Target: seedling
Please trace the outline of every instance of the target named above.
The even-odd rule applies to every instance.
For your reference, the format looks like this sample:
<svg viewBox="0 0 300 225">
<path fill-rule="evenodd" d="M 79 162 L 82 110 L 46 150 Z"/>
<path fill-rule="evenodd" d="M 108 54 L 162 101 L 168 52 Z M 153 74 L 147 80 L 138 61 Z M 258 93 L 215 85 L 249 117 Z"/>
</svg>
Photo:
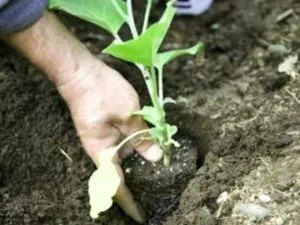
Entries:
<svg viewBox="0 0 300 225">
<path fill-rule="evenodd" d="M 171 146 L 179 147 L 179 143 L 172 138 L 177 132 L 177 127 L 166 122 L 165 104 L 176 102 L 172 99 L 164 96 L 163 71 L 166 64 L 178 57 L 187 54 L 194 55 L 198 52 L 203 49 L 203 45 L 199 43 L 192 47 L 187 49 L 182 49 L 163 52 L 159 52 L 160 48 L 177 10 L 173 7 L 174 1 L 169 1 L 161 18 L 155 23 L 149 26 L 149 20 L 152 7 L 154 0 L 147 0 L 146 8 L 140 32 L 137 28 L 132 8 L 132 0 L 122 1 L 124 0 L 50 0 L 50 8 L 62 10 L 73 15 L 90 22 L 108 31 L 115 39 L 103 52 L 136 65 L 140 71 L 144 79 L 152 104 L 144 106 L 141 110 L 133 113 L 133 115 L 139 115 L 152 126 L 147 132 L 152 139 L 160 145 L 164 153 L 164 165 L 169 166 L 171 157 Z M 112 203 L 111 199 L 117 191 L 120 182 L 112 165 L 113 154 L 108 157 L 103 157 L 106 159 L 100 163 L 100 168 L 95 172 L 90 181 L 90 197 L 99 190 L 100 186 L 104 190 L 108 189 L 104 194 L 108 200 L 103 200 L 108 204 L 100 206 L 93 203 L 97 209 L 93 213 L 93 218 L 99 211 L 105 211 Z M 127 24 L 131 32 L 132 38 L 129 40 L 124 40 L 119 35 L 119 31 L 124 24 Z M 112 175 L 116 178 L 112 184 L 114 190 L 109 189 L 109 181 L 105 175 L 105 165 L 107 165 L 107 171 L 111 171 Z M 113 148 L 115 154 L 122 145 Z M 126 141 L 138 135 L 134 134 L 127 138 Z M 96 189 L 93 181 L 99 184 Z M 97 199 L 98 204 L 104 197 L 99 196 L 102 199 Z M 98 177 L 101 181 L 97 181 Z M 105 160 L 110 162 L 104 162 Z"/>
<path fill-rule="evenodd" d="M 63 10 L 78 17 L 88 21 L 101 27 L 111 33 L 115 39 L 103 52 L 111 55 L 115 57 L 135 64 L 141 72 L 145 81 L 150 97 L 152 105 L 143 107 L 141 110 L 132 114 L 139 115 L 153 127 L 149 131 L 152 139 L 159 143 L 164 153 L 164 164 L 169 166 L 171 155 L 171 146 L 179 146 L 178 142 L 173 139 L 173 135 L 177 133 L 177 127 L 166 122 L 166 114 L 164 108 L 165 104 L 170 103 L 176 103 L 173 99 L 164 96 L 163 83 L 163 70 L 165 65 L 179 56 L 187 54 L 195 54 L 204 47 L 200 42 L 192 48 L 176 50 L 160 53 L 159 50 L 177 10 L 173 6 L 173 1 L 169 1 L 165 11 L 159 21 L 149 26 L 149 20 L 151 9 L 153 4 L 153 0 L 147 0 L 146 10 L 141 31 L 138 31 L 133 14 L 132 5 L 132 0 L 127 0 L 126 3 L 122 0 L 90 0 L 86 1 L 80 0 L 50 0 L 50 8 Z M 123 24 L 128 24 L 133 38 L 124 42 L 118 33 Z"/>
</svg>

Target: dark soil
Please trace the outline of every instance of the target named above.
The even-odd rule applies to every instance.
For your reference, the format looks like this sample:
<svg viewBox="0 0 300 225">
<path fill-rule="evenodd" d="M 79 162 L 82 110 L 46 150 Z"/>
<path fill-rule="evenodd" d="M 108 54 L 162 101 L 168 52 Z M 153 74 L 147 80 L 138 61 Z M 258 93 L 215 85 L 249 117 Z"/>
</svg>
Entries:
<svg viewBox="0 0 300 225">
<path fill-rule="evenodd" d="M 148 162 L 136 154 L 135 154 L 124 161 L 123 166 L 125 173 L 125 179 L 128 186 L 132 191 L 135 197 L 146 211 L 147 217 L 153 221 L 156 220 L 161 220 L 161 218 L 171 212 L 178 204 L 179 196 L 186 187 L 191 178 L 193 178 L 197 170 L 197 163 L 198 151 L 196 147 L 192 145 L 191 141 L 185 140 L 181 140 L 181 147 L 173 149 L 171 162 L 169 166 L 165 166 L 162 161 L 155 163 Z"/>
<path fill-rule="evenodd" d="M 207 152 L 204 162 L 179 198 L 176 209 L 164 215 L 166 219 L 150 218 L 149 224 L 180 225 L 227 225 L 258 224 L 269 225 L 299 225 L 300 197 L 300 116 L 300 79 L 298 74 L 295 78 L 277 71 L 278 65 L 291 55 L 299 54 L 300 15 L 300 3 L 296 0 L 259 0 L 255 1 L 237 0 L 216 0 L 211 10 L 200 17 L 176 18 L 166 44 L 166 48 L 184 46 L 202 40 L 206 46 L 205 57 L 185 57 L 171 64 L 166 71 L 166 93 L 179 101 L 180 112 L 170 108 L 170 121 L 178 123 L 181 128 L 181 135 L 195 143 L 202 153 Z M 33 67 L 10 50 L 4 50 L 1 45 L 0 74 L 0 148 L 0 225 L 20 225 L 24 224 L 37 225 L 84 225 L 95 224 L 90 220 L 87 190 L 87 180 L 95 168 L 84 152 L 77 137 L 67 108 L 52 85 Z M 144 86 L 137 72 L 130 66 L 109 57 L 100 54 L 99 46 L 105 47 L 112 39 L 92 26 L 75 20 L 72 24 L 72 29 L 91 51 L 124 74 L 138 90 L 142 98 L 147 101 Z M 123 224 L 130 225 L 134 223 L 120 211 L 115 205 L 108 213 L 104 214 L 96 224 Z M 239 203 L 254 204 L 266 208 L 269 213 L 258 221 L 255 214 L 242 213 L 237 209 Z M 271 49 L 276 44 L 288 50 L 279 52 Z M 278 22 L 276 18 L 288 10 L 292 12 Z M 73 164 L 61 154 L 61 148 L 73 159 Z M 157 209 L 162 211 L 171 205 L 165 205 Z M 295 71 L 299 74 L 299 63 L 295 66 Z"/>
</svg>

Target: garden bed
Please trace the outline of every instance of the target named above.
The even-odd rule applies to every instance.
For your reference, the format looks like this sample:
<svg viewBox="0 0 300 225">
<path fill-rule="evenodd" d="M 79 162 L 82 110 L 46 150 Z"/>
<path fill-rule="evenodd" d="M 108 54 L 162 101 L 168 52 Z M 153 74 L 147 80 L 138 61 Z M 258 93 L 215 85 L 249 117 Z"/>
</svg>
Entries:
<svg viewBox="0 0 300 225">
<path fill-rule="evenodd" d="M 244 0 L 229 1 L 217 0 L 209 13 L 196 18 L 176 18 L 165 46 L 180 46 L 202 41 L 206 44 L 205 57 L 186 57 L 170 64 L 166 73 L 166 92 L 179 102 L 178 106 L 169 109 L 170 120 L 179 125 L 181 137 L 192 142 L 200 153 L 197 163 L 198 169 L 183 192 L 173 196 L 172 203 L 159 205 L 156 212 L 152 212 L 147 224 L 156 225 L 236 225 L 257 223 L 253 215 L 247 216 L 238 203 L 254 204 L 270 211 L 258 223 L 266 225 L 298 224 L 300 207 L 300 116 L 300 76 L 293 77 L 277 72 L 278 65 L 289 56 L 298 53 L 300 44 L 299 37 L 300 31 L 299 22 L 300 4 L 295 0 L 262 0 L 253 5 Z M 0 224 L 7 225 L 27 224 L 34 225 L 87 225 L 94 224 L 89 217 L 89 205 L 87 191 L 87 181 L 95 168 L 82 149 L 66 106 L 52 85 L 32 66 L 10 50 L 1 51 L 0 68 L 0 203 Z M 100 54 L 97 49 L 108 44 L 111 38 L 90 25 L 76 20 L 72 23 L 72 29 L 90 50 L 122 73 L 138 89 L 143 102 L 147 101 L 143 80 L 136 78 L 140 75 L 130 66 Z M 115 205 L 109 212 L 101 216 L 96 224 L 123 225 L 135 224 Z M 284 47 L 290 51 L 277 53 L 272 50 L 273 43 Z M 280 14 L 293 10 L 278 22 Z M 72 160 L 66 158 L 61 152 L 66 152 Z"/>
</svg>

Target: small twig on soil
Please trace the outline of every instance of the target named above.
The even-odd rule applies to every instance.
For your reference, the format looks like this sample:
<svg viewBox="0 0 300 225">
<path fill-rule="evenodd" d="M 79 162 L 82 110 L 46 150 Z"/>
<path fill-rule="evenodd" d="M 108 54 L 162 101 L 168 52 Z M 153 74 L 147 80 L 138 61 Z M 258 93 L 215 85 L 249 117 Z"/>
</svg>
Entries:
<svg viewBox="0 0 300 225">
<path fill-rule="evenodd" d="M 295 101 L 299 104 L 300 104 L 300 100 L 297 98 L 296 94 L 292 92 L 287 88 L 285 88 L 286 92 L 292 97 L 293 97 Z"/>
<path fill-rule="evenodd" d="M 226 202 L 222 202 L 219 207 L 216 213 L 216 218 L 219 219 L 221 217 L 223 209 L 224 209 L 225 203 Z"/>
<path fill-rule="evenodd" d="M 272 190 L 278 193 L 283 195 L 284 196 L 288 198 L 290 198 L 290 195 L 283 192 L 272 187 L 271 188 Z"/>
<path fill-rule="evenodd" d="M 300 151 L 300 146 L 296 146 L 290 149 L 287 149 L 280 152 L 280 154 L 285 154 L 293 152 L 297 152 Z"/>
<path fill-rule="evenodd" d="M 289 43 L 293 41 L 289 38 L 285 37 L 281 35 L 280 34 L 280 38 L 284 41 Z"/>
<path fill-rule="evenodd" d="M 222 132 L 219 137 L 221 138 L 225 137 L 226 133 L 226 129 L 222 124 L 221 130 Z"/>
<path fill-rule="evenodd" d="M 257 42 L 263 46 L 263 47 L 267 47 L 268 48 L 271 44 L 271 43 L 261 38 L 257 37 L 256 38 Z"/>
<path fill-rule="evenodd" d="M 217 219 L 221 219 L 221 218 L 225 204 L 226 203 L 231 200 L 229 199 L 232 198 L 232 197 L 240 194 L 240 190 L 238 186 L 236 186 L 236 189 L 229 194 L 227 192 L 223 192 L 219 197 L 218 196 L 217 203 L 220 205 L 218 209 L 217 208 L 216 217 Z M 223 201 L 218 202 L 218 201 L 220 198 L 220 196 L 224 193 L 228 194 L 221 200 Z"/>
<path fill-rule="evenodd" d="M 285 11 L 277 16 L 276 21 L 278 23 L 284 20 L 293 14 L 294 14 L 294 10 L 292 9 L 293 8 L 289 9 Z"/>
<path fill-rule="evenodd" d="M 272 175 L 272 172 L 270 164 L 268 163 L 267 162 L 264 158 L 260 157 L 260 159 L 262 162 L 266 167 L 270 175 L 271 173 Z"/>
<path fill-rule="evenodd" d="M 270 140 L 256 133 L 254 133 L 254 136 L 266 142 L 270 142 Z"/>
<path fill-rule="evenodd" d="M 59 148 L 61 153 L 63 154 L 61 155 L 64 155 L 72 164 L 73 162 L 73 161 L 71 157 L 61 148 Z"/>
</svg>

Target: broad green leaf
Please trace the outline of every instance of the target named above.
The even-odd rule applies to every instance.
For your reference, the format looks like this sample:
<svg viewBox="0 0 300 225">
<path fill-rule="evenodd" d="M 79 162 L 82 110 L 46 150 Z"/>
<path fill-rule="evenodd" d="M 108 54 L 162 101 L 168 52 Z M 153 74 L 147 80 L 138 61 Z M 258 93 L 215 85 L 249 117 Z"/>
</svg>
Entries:
<svg viewBox="0 0 300 225">
<path fill-rule="evenodd" d="M 62 10 L 68 13 L 87 21 L 99 26 L 115 35 L 124 23 L 125 20 L 119 13 L 115 6 L 114 7 L 113 1 L 116 1 L 120 8 L 125 14 L 127 13 L 126 9 L 126 3 L 121 0 L 49 0 L 49 9 L 55 9 Z"/>
<path fill-rule="evenodd" d="M 133 115 L 141 115 L 143 118 L 145 120 L 151 124 L 155 126 L 157 126 L 159 124 L 160 116 L 155 108 L 151 106 L 144 106 L 141 110 L 134 112 Z"/>
<path fill-rule="evenodd" d="M 199 51 L 203 49 L 203 45 L 202 43 L 198 43 L 198 44 L 192 47 L 185 49 L 174 50 L 162 53 L 157 54 L 156 58 L 154 63 L 157 68 L 161 68 L 167 63 L 171 61 L 180 56 L 185 55 L 194 55 L 198 53 Z"/>
<path fill-rule="evenodd" d="M 152 25 L 146 30 L 144 34 L 135 39 L 127 41 L 122 43 L 114 42 L 103 51 L 103 52 L 126 61 L 134 63 L 142 64 L 146 66 L 152 66 L 154 62 L 155 57 L 159 49 L 170 26 L 174 16 L 177 10 L 173 7 L 173 1 L 170 1 L 167 5 L 166 9 L 160 20 L 156 23 Z"/>
</svg>

